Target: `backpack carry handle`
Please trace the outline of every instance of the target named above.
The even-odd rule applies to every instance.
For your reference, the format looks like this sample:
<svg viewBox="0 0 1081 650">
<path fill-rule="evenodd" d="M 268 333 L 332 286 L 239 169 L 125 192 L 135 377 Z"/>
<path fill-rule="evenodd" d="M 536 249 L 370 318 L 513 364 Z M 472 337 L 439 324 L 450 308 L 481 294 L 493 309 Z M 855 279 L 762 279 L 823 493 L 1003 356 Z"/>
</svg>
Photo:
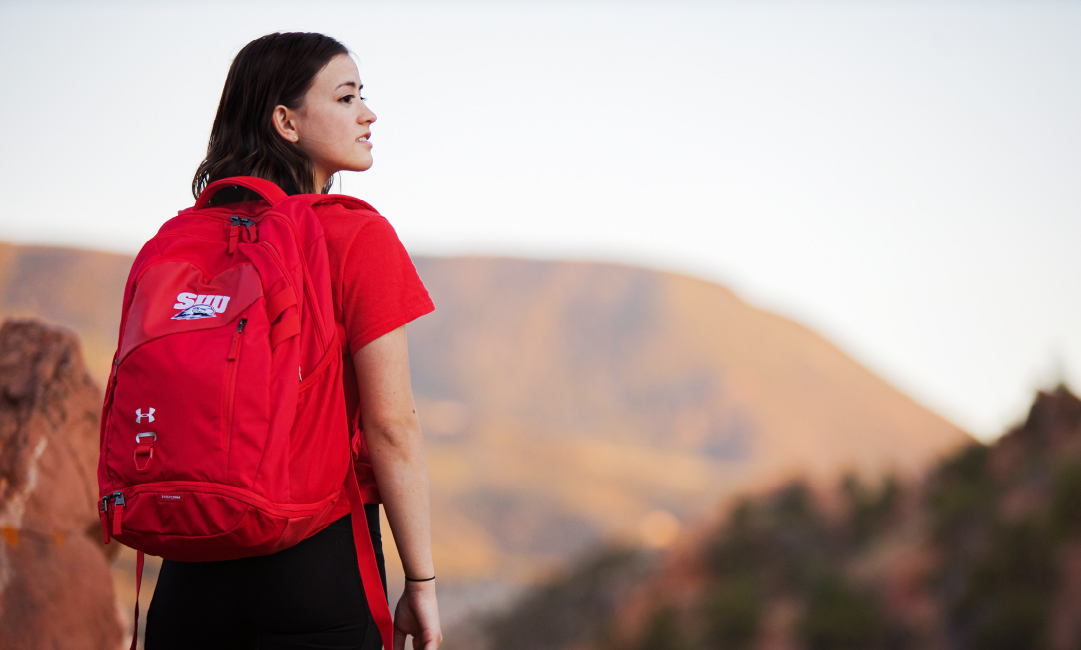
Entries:
<svg viewBox="0 0 1081 650">
<path fill-rule="evenodd" d="M 206 186 L 199 196 L 194 206 L 195 211 L 207 207 L 213 195 L 223 188 L 234 186 L 240 186 L 255 192 L 271 204 L 274 205 L 289 197 L 275 184 L 262 178 L 247 176 L 238 176 L 218 180 Z"/>
</svg>

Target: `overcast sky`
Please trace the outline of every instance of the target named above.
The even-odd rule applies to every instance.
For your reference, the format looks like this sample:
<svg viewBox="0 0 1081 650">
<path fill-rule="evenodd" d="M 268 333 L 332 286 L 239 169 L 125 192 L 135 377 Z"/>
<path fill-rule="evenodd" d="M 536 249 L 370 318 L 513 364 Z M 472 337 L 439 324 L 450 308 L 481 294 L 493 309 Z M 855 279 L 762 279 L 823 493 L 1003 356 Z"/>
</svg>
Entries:
<svg viewBox="0 0 1081 650">
<path fill-rule="evenodd" d="M 684 272 L 726 284 L 750 302 L 806 323 L 913 397 L 981 437 L 989 438 L 1023 415 L 1035 389 L 1064 376 L 1081 387 L 1081 3 L 1073 2 L 552 2 L 353 2 L 0 3 L 0 240 L 73 245 L 132 253 L 176 210 L 191 204 L 191 176 L 201 156 L 230 59 L 248 40 L 273 30 L 319 30 L 341 39 L 357 54 L 369 104 L 379 116 L 372 135 L 376 165 L 369 173 L 342 175 L 341 190 L 369 200 L 389 218 L 413 254 L 484 254 L 616 261 Z"/>
</svg>

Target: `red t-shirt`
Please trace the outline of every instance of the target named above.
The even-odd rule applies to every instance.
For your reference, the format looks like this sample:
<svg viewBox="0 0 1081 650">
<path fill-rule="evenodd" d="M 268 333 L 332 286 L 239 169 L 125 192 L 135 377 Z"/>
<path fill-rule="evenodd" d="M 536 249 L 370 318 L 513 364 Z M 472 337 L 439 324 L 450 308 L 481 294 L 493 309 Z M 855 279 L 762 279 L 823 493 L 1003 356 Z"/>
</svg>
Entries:
<svg viewBox="0 0 1081 650">
<path fill-rule="evenodd" d="M 359 393 L 352 355 L 364 345 L 433 310 L 434 306 L 410 258 L 389 222 L 373 209 L 349 208 L 329 203 L 315 208 L 324 229 L 329 257 L 335 320 L 343 346 L 343 378 L 346 405 L 350 424 L 354 421 L 359 407 Z M 336 507 L 332 521 L 350 512 L 348 501 L 344 500 Z"/>
</svg>

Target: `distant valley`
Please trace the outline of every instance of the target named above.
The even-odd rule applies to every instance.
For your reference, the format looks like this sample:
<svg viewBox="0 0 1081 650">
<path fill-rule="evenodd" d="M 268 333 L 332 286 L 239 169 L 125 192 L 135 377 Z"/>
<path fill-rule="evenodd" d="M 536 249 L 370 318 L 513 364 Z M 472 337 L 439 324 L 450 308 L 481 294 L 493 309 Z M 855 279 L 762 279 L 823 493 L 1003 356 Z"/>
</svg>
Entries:
<svg viewBox="0 0 1081 650">
<path fill-rule="evenodd" d="M 746 304 L 724 287 L 684 276 L 610 264 L 503 259 L 417 257 L 415 263 L 438 308 L 409 326 L 412 377 L 429 454 L 436 561 L 446 585 L 522 585 L 538 579 L 606 540 L 623 539 L 663 547 L 685 524 L 710 515 L 733 494 L 765 490 L 795 476 L 826 482 L 849 470 L 872 479 L 891 473 L 912 476 L 946 452 L 971 441 L 967 434 L 882 381 L 809 328 Z M 121 293 L 132 257 L 83 250 L 0 244 L 0 317 L 36 317 L 76 331 L 92 374 L 101 381 L 106 375 L 116 341 Z"/>
</svg>

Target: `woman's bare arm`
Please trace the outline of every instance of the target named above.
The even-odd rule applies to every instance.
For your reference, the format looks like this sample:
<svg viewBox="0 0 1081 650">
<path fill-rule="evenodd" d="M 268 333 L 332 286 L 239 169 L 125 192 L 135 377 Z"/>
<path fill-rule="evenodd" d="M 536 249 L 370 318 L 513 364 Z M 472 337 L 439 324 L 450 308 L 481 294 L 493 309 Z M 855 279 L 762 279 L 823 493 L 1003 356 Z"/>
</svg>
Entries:
<svg viewBox="0 0 1081 650">
<path fill-rule="evenodd" d="M 363 430 L 375 476 L 406 576 L 416 579 L 429 578 L 435 574 L 431 551 L 429 486 L 421 431 L 413 400 L 410 382 L 406 330 L 402 326 L 362 347 L 353 356 L 358 381 Z M 428 650 L 435 650 L 442 640 L 433 582 L 407 582 L 405 593 L 395 609 L 395 650 L 403 647 L 406 633 L 415 637 L 415 646 Z"/>
</svg>

